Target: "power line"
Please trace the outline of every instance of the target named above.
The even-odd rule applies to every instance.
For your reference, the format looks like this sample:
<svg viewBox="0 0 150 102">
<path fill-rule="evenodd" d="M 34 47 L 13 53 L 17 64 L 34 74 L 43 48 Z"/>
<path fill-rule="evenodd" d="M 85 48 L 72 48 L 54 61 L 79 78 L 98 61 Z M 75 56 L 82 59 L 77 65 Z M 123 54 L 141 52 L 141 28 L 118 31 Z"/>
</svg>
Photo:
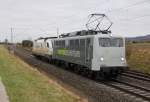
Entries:
<svg viewBox="0 0 150 102">
<path fill-rule="evenodd" d="M 129 5 L 125 7 L 123 7 L 116 9 L 108 11 L 106 12 L 108 13 L 112 13 L 118 11 L 116 12 L 121 12 L 123 10 L 127 10 L 138 5 L 140 5 L 144 3 L 149 2 L 150 4 L 150 1 L 148 0 L 142 0 L 144 1 L 137 2 L 133 4 Z M 140 16 L 134 17 L 130 19 L 118 19 L 118 20 L 126 22 L 131 22 L 133 20 L 137 20 L 145 17 L 149 17 L 150 15 L 142 15 Z"/>
<path fill-rule="evenodd" d="M 150 17 L 150 15 L 143 15 L 141 16 L 136 17 L 129 19 L 122 19 L 123 21 L 127 21 L 138 20 L 142 18 L 149 17 Z"/>
<path fill-rule="evenodd" d="M 147 2 L 150 2 L 149 0 L 145 0 L 143 1 L 137 2 L 131 5 L 128 5 L 128 6 L 115 9 L 107 11 L 106 13 L 110 13 L 114 12 L 128 9 L 134 7 L 138 5 L 140 5 Z"/>
<path fill-rule="evenodd" d="M 57 26 L 57 37 L 59 37 L 59 28 Z"/>
<path fill-rule="evenodd" d="M 11 30 L 11 43 L 13 43 L 13 28 L 9 29 Z"/>
</svg>

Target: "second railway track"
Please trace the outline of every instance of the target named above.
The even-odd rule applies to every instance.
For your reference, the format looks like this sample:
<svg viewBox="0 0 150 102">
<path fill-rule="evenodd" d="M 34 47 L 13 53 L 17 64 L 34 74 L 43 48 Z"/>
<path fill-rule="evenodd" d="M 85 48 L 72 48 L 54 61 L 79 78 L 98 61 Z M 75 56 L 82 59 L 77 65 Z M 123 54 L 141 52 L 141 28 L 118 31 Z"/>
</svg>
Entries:
<svg viewBox="0 0 150 102">
<path fill-rule="evenodd" d="M 131 71 L 128 71 L 121 74 L 124 76 L 131 77 L 137 79 L 145 81 L 150 82 L 150 76 L 148 75 L 144 75 L 143 73 L 139 73 Z"/>
<path fill-rule="evenodd" d="M 121 81 L 119 80 L 113 79 L 113 81 L 108 83 L 103 82 L 107 85 L 109 85 L 116 88 L 126 92 L 130 94 L 132 94 L 138 97 L 140 97 L 145 100 L 150 101 L 150 89 L 148 89 L 144 87 L 136 85 L 126 82 Z"/>
<path fill-rule="evenodd" d="M 140 76 L 145 77 L 146 77 L 150 78 L 150 74 L 148 74 L 136 71 L 132 70 L 127 70 L 126 73 L 128 73 Z"/>
</svg>

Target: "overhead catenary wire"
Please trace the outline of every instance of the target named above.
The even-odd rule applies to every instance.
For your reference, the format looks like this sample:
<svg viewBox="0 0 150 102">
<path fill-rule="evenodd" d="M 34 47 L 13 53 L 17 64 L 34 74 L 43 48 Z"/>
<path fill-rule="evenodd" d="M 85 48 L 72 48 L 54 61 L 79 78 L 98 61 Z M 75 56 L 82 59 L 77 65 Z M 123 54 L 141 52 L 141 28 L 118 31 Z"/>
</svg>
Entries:
<svg viewBox="0 0 150 102">
<path fill-rule="evenodd" d="M 133 4 L 123 7 L 119 8 L 106 11 L 106 13 L 112 13 L 118 11 L 119 12 L 120 11 L 121 13 L 121 10 L 125 10 L 131 8 L 142 4 L 148 2 L 150 3 L 150 1 L 148 0 L 142 0 L 144 1 L 137 2 Z"/>
<path fill-rule="evenodd" d="M 107 11 L 106 13 L 111 15 L 115 12 L 117 12 L 120 14 L 123 14 L 118 12 L 121 12 L 123 11 L 121 10 L 128 10 L 128 11 L 134 7 L 139 6 L 137 5 L 141 5 L 147 2 L 149 2 L 150 5 L 150 1 L 148 0 L 142 0 L 144 1 L 137 2 L 133 4 L 123 7 L 111 10 Z M 141 15 L 134 17 L 127 19 L 129 18 L 119 19 L 119 17 L 117 17 L 117 21 L 122 22 L 130 23 L 132 21 L 140 20 L 141 18 L 150 17 L 150 14 L 145 14 L 147 15 Z M 114 19 L 113 21 L 115 21 Z M 118 15 L 117 14 L 117 16 L 118 16 Z"/>
</svg>

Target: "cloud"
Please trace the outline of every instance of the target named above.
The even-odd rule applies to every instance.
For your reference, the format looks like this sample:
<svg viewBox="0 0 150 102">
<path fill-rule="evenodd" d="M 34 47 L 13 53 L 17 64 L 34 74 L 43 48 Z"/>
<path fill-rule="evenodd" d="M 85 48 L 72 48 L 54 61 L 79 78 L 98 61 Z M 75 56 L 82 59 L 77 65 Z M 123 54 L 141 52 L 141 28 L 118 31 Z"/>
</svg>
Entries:
<svg viewBox="0 0 150 102">
<path fill-rule="evenodd" d="M 89 18 L 87 18 L 90 13 L 106 13 L 113 22 L 114 24 L 112 27 L 112 31 L 114 34 L 126 36 L 133 36 L 149 34 L 150 33 L 150 29 L 148 27 L 150 24 L 149 15 L 150 17 L 150 4 L 149 0 L 94 0 L 43 0 L 1 0 L 0 7 L 0 39 L 10 38 L 10 28 L 13 27 L 14 29 L 14 37 L 16 41 L 20 41 L 23 39 L 33 38 L 34 39 L 40 36 L 56 36 L 56 31 L 57 27 L 58 27 L 61 33 L 66 32 L 70 32 L 78 30 L 85 29 L 85 24 L 88 19 Z"/>
</svg>

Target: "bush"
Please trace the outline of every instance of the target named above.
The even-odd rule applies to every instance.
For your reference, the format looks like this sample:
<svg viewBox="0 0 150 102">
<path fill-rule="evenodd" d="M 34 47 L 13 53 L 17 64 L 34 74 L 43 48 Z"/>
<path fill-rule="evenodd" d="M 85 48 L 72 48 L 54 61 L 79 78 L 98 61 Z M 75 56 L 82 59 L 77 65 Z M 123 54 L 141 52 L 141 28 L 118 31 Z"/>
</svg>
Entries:
<svg viewBox="0 0 150 102">
<path fill-rule="evenodd" d="M 25 47 L 33 47 L 33 42 L 29 40 L 23 40 L 22 42 L 22 46 Z"/>
</svg>

